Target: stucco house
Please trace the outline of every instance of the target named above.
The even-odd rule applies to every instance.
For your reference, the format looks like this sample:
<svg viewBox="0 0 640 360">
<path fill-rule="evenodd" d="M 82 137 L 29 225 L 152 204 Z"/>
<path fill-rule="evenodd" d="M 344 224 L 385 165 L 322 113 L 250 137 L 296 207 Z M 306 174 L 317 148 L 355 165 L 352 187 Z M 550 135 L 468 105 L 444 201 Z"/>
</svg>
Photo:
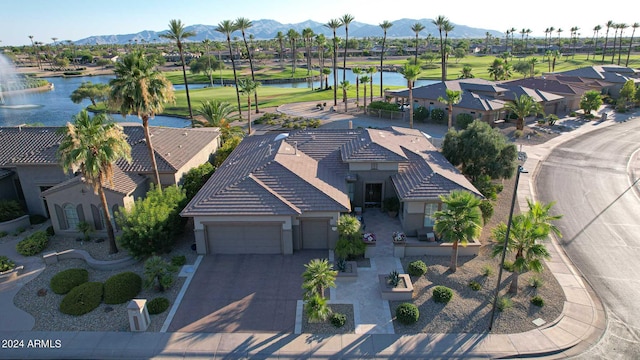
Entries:
<svg viewBox="0 0 640 360">
<path fill-rule="evenodd" d="M 19 200 L 30 214 L 37 214 L 50 217 L 55 231 L 70 234 L 76 233 L 78 221 L 88 221 L 98 232 L 106 231 L 99 199 L 87 185 L 82 177 L 67 173 L 60 167 L 56 154 L 62 135 L 57 133 L 58 127 L 0 127 L 0 136 L 0 181 L 2 198 Z M 162 186 L 181 183 L 184 174 L 189 170 L 207 161 L 219 146 L 219 132 L 213 128 L 187 129 L 150 127 Z M 106 195 L 112 211 L 122 206 L 126 207 L 145 194 L 148 189 L 153 173 L 142 126 L 126 124 L 123 128 L 132 150 L 132 163 L 121 160 L 115 164 L 113 184 L 106 184 Z"/>
<path fill-rule="evenodd" d="M 199 254 L 234 254 L 241 253 L 290 254 L 299 249 L 326 249 L 334 247 L 338 237 L 336 226 L 339 215 L 353 211 L 357 207 L 364 209 L 364 222 L 368 208 L 380 208 L 386 197 L 397 197 L 401 204 L 399 214 L 403 232 L 414 236 L 418 230 L 433 228 L 433 213 L 442 207 L 439 197 L 459 188 L 482 196 L 463 175 L 458 172 L 429 141 L 425 134 L 413 129 L 392 127 L 383 129 L 315 129 L 297 130 L 289 133 L 257 135 L 245 138 L 218 169 L 182 212 L 182 216 L 193 218 L 197 250 Z"/>
</svg>

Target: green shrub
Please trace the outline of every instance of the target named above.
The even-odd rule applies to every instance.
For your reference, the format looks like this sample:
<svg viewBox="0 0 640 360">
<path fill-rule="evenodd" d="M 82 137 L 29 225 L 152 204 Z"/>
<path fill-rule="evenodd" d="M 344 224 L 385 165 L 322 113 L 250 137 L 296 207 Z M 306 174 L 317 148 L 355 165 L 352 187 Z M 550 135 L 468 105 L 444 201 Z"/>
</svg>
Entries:
<svg viewBox="0 0 640 360">
<path fill-rule="evenodd" d="M 89 276 L 87 270 L 79 268 L 73 268 L 66 270 L 62 271 L 53 276 L 50 282 L 50 286 L 53 292 L 57 294 L 65 294 L 69 293 L 72 289 L 84 283 L 88 282 Z"/>
<path fill-rule="evenodd" d="M 24 256 L 31 256 L 35 255 L 39 253 L 47 247 L 48 241 L 48 237 L 45 231 L 37 231 L 32 234 L 28 237 L 18 243 L 16 247 L 17 252 Z"/>
<path fill-rule="evenodd" d="M 419 317 L 419 309 L 414 305 L 410 303 L 401 303 L 396 309 L 396 317 L 399 322 L 403 324 L 409 325 L 414 323 L 418 321 Z"/>
<path fill-rule="evenodd" d="M 159 297 L 153 299 L 147 303 L 147 308 L 150 315 L 160 314 L 161 313 L 167 310 L 170 304 L 169 300 L 167 298 L 163 297 Z"/>
<path fill-rule="evenodd" d="M 400 277 L 398 271 L 394 270 L 388 274 L 387 279 L 388 284 L 392 286 L 392 287 L 396 287 L 399 285 L 400 281 Z"/>
<path fill-rule="evenodd" d="M 25 232 L 26 230 L 26 228 L 24 227 L 18 227 L 15 232 L 14 235 L 14 236 L 18 236 L 20 234 Z"/>
<path fill-rule="evenodd" d="M 7 257 L 5 256 L 0 256 L 0 272 L 4 272 L 9 271 L 15 268 L 15 263 Z"/>
<path fill-rule="evenodd" d="M 503 269 L 507 271 L 512 272 L 514 271 L 514 263 L 512 261 L 506 260 L 505 260 L 503 264 Z"/>
<path fill-rule="evenodd" d="M 142 285 L 142 280 L 140 276 L 132 272 L 124 272 L 112 276 L 104 282 L 104 302 L 107 304 L 119 304 L 127 302 L 137 296 L 141 289 Z"/>
<path fill-rule="evenodd" d="M 483 220 L 483 224 L 486 225 L 490 220 L 493 215 L 494 211 L 494 206 L 492 202 L 489 200 L 485 199 L 483 200 L 482 200 L 479 207 L 481 211 Z"/>
<path fill-rule="evenodd" d="M 433 288 L 432 292 L 434 300 L 435 301 L 439 303 L 443 303 L 445 304 L 449 302 L 453 297 L 453 292 L 450 288 L 443 286 L 437 286 Z"/>
<path fill-rule="evenodd" d="M 472 280 L 471 282 L 470 280 L 469 286 L 472 290 L 477 291 L 478 291 L 482 288 L 481 284 L 477 282 Z"/>
<path fill-rule="evenodd" d="M 417 260 L 412 262 L 411 262 L 408 267 L 408 271 L 407 271 L 410 276 L 413 276 L 418 277 L 424 275 L 427 271 L 428 269 L 426 264 L 421 260 Z"/>
<path fill-rule="evenodd" d="M 540 307 L 544 306 L 544 300 L 539 296 L 533 296 L 530 301 L 532 304 L 537 306 Z"/>
<path fill-rule="evenodd" d="M 473 122 L 474 121 L 474 117 L 470 114 L 465 113 L 461 113 L 456 116 L 456 127 L 463 130 L 467 128 L 469 124 Z"/>
<path fill-rule="evenodd" d="M 503 311 L 512 307 L 513 307 L 513 302 L 510 297 L 506 296 L 502 296 L 498 298 L 497 305 L 498 310 Z"/>
<path fill-rule="evenodd" d="M 439 124 L 444 124 L 447 119 L 446 115 L 444 110 L 439 108 L 434 108 L 431 112 L 430 116 L 434 123 Z"/>
<path fill-rule="evenodd" d="M 103 284 L 99 282 L 87 282 L 72 289 L 63 299 L 60 305 L 60 311 L 65 314 L 78 316 L 90 312 L 99 306 L 102 300 L 103 292 Z"/>
<path fill-rule="evenodd" d="M 414 121 L 425 121 L 429 116 L 429 110 L 423 106 L 420 106 L 414 110 Z"/>
<path fill-rule="evenodd" d="M 369 109 L 377 109 L 382 110 L 399 112 L 400 111 L 398 105 L 396 104 L 383 101 L 373 101 L 368 105 Z"/>
<path fill-rule="evenodd" d="M 178 256 L 173 256 L 171 260 L 171 264 L 178 267 L 182 266 L 186 264 L 186 256 L 182 255 Z"/>
<path fill-rule="evenodd" d="M 146 260 L 144 264 L 145 287 L 149 288 L 155 286 L 161 292 L 170 287 L 174 280 L 173 273 L 177 272 L 177 268 L 158 256 L 153 256 Z"/>
<path fill-rule="evenodd" d="M 578 114 L 574 111 L 573 110 L 570 114 L 571 117 L 576 117 L 577 115 Z"/>
<path fill-rule="evenodd" d="M 163 189 L 153 188 L 148 191 L 145 198 L 136 200 L 134 205 L 130 210 L 122 208 L 116 215 L 117 221 L 123 231 L 119 238 L 120 245 L 129 252 L 129 254 L 138 259 L 157 254 L 165 253 L 171 250 L 177 236 L 184 228 L 184 219 L 179 214 L 186 204 L 185 191 L 175 186 L 170 186 Z"/>
<path fill-rule="evenodd" d="M 35 215 L 30 215 L 30 222 L 32 225 L 36 225 L 44 223 L 47 219 L 47 218 L 41 215 L 37 214 Z"/>
<path fill-rule="evenodd" d="M 187 199 L 192 199 L 212 175 L 215 171 L 214 167 L 211 163 L 207 162 L 203 164 L 190 170 L 184 175 L 184 179 L 182 187 L 184 189 Z"/>
<path fill-rule="evenodd" d="M 334 327 L 339 328 L 343 327 L 346 323 L 347 318 L 346 315 L 339 313 L 333 313 L 330 317 L 330 322 Z"/>
<path fill-rule="evenodd" d="M 534 288 L 541 288 L 543 285 L 544 281 L 541 277 L 533 275 L 529 280 L 529 285 Z"/>
<path fill-rule="evenodd" d="M 516 130 L 514 133 L 514 137 L 517 138 L 521 138 L 523 135 L 523 131 L 521 130 Z"/>
<path fill-rule="evenodd" d="M 493 275 L 494 271 L 493 267 L 490 265 L 484 265 L 482 269 L 482 275 L 486 277 L 489 277 Z"/>
<path fill-rule="evenodd" d="M 53 226 L 48 226 L 45 231 L 48 236 L 50 237 L 55 235 L 55 232 Z"/>
<path fill-rule="evenodd" d="M 0 222 L 3 222 L 15 219 L 25 215 L 25 214 L 19 202 L 14 200 L 0 200 Z"/>
</svg>

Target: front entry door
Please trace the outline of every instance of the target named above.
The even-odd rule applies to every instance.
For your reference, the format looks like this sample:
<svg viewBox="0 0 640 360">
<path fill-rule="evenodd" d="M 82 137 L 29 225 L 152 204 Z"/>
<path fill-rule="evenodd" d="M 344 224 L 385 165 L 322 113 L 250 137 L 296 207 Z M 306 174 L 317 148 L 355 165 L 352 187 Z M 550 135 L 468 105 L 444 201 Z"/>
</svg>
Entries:
<svg viewBox="0 0 640 360">
<path fill-rule="evenodd" d="M 365 186 L 365 207 L 369 208 L 374 207 L 381 207 L 382 203 L 382 183 L 366 183 Z"/>
</svg>

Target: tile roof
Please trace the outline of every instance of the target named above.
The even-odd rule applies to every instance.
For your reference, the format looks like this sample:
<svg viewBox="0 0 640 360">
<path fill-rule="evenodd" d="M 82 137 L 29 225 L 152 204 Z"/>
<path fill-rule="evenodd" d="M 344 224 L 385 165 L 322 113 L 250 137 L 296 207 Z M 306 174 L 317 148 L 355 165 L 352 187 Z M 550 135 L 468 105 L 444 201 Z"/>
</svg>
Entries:
<svg viewBox="0 0 640 360">
<path fill-rule="evenodd" d="M 520 86 L 556 94 L 571 95 L 580 95 L 586 91 L 579 87 L 573 86 L 562 81 L 546 76 L 542 78 L 531 78 L 511 80 L 500 83 L 505 87 L 514 86 Z"/>
<path fill-rule="evenodd" d="M 138 188 L 138 186 L 147 181 L 146 177 L 136 174 L 123 172 L 118 166 L 114 166 L 113 173 L 113 182 L 108 182 L 103 185 L 105 189 L 124 195 L 129 195 Z M 77 175 L 50 188 L 43 192 L 44 197 L 45 196 L 52 194 L 80 183 L 85 183 L 84 177 L 80 175 Z"/>
<path fill-rule="evenodd" d="M 554 73 L 557 75 L 574 76 L 591 79 L 602 80 L 612 83 L 624 83 L 632 77 L 637 76 L 638 71 L 631 68 L 614 65 L 595 65 L 593 66 L 585 67 L 567 71 Z"/>
<path fill-rule="evenodd" d="M 527 95 L 531 97 L 534 101 L 539 102 L 547 102 L 559 100 L 563 99 L 563 96 L 561 96 L 548 92 L 515 84 L 502 84 L 507 90 L 504 95 L 504 98 L 508 100 L 516 100 L 514 99 L 523 95 Z"/>
<path fill-rule="evenodd" d="M 183 216 L 230 215 L 293 215 L 309 211 L 349 211 L 350 207 L 346 186 L 349 161 L 378 162 L 396 162 L 400 164 L 400 172 L 392 177 L 402 200 L 414 200 L 432 198 L 446 194 L 453 189 L 467 189 L 481 196 L 465 177 L 445 159 L 419 130 L 392 127 L 385 129 L 357 129 L 353 130 L 323 129 L 298 130 L 285 135 L 281 134 L 256 135 L 244 139 L 186 207 L 182 212 Z"/>
</svg>

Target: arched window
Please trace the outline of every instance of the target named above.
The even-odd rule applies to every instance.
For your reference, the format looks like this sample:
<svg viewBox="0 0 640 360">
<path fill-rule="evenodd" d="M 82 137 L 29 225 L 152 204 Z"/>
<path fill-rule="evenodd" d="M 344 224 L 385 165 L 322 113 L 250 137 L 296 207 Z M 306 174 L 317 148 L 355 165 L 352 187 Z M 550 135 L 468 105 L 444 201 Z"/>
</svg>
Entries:
<svg viewBox="0 0 640 360">
<path fill-rule="evenodd" d="M 77 226 L 78 225 L 80 221 L 79 216 L 77 210 L 75 206 L 71 204 L 65 204 L 63 207 L 64 214 L 66 219 L 67 229 L 74 230 L 76 230 Z"/>
</svg>

